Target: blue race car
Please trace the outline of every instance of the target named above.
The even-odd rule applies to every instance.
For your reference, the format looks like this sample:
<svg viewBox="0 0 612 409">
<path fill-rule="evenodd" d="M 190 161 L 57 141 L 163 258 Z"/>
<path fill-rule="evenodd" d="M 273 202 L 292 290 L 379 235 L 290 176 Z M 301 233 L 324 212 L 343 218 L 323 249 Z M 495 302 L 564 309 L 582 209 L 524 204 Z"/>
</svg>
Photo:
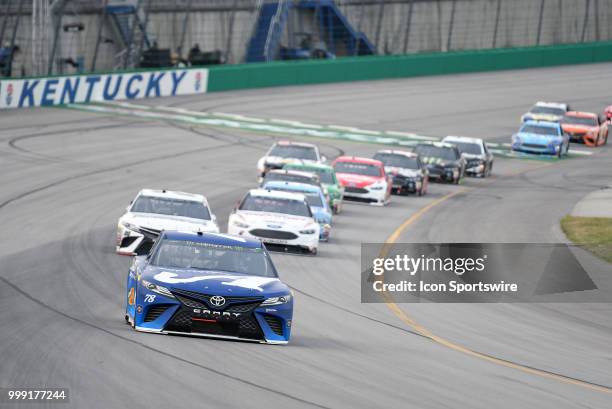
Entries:
<svg viewBox="0 0 612 409">
<path fill-rule="evenodd" d="M 303 193 L 314 217 L 320 227 L 319 241 L 329 241 L 332 222 L 332 211 L 322 190 L 319 186 L 295 182 L 279 181 L 269 181 L 264 184 L 263 189 L 268 190 L 272 190 Z"/>
<path fill-rule="evenodd" d="M 138 331 L 168 334 L 185 334 L 207 337 L 247 340 L 273 344 L 287 344 L 290 338 L 293 309 L 293 299 L 289 288 L 281 281 L 267 251 L 260 241 L 214 233 L 189 233 L 165 231 L 161 234 L 148 255 L 135 257 L 129 271 L 127 283 L 127 302 L 125 320 Z"/>
<path fill-rule="evenodd" d="M 560 157 L 568 152 L 569 148 L 569 136 L 563 132 L 561 124 L 556 122 L 535 121 L 527 120 L 521 127 L 518 132 L 512 136 L 512 142 L 511 147 L 513 151 L 555 155 Z"/>
</svg>

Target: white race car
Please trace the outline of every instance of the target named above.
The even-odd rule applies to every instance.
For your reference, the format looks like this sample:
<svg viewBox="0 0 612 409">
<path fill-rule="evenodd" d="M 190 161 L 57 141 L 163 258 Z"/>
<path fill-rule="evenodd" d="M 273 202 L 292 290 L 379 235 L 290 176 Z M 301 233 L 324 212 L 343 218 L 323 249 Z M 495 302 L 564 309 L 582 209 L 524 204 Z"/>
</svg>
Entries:
<svg viewBox="0 0 612 409">
<path fill-rule="evenodd" d="M 257 163 L 258 176 L 260 181 L 270 169 L 282 169 L 285 164 L 290 163 L 320 163 L 325 162 L 326 158 L 320 154 L 318 147 L 312 144 L 306 143 L 287 141 L 279 141 L 272 146 L 266 154 Z"/>
<path fill-rule="evenodd" d="M 448 136 L 442 139 L 442 142 L 451 144 L 456 146 L 459 150 L 466 163 L 466 169 L 465 171 L 467 175 L 479 177 L 486 177 L 490 175 L 492 171 L 494 159 L 493 155 L 489 150 L 483 139 L 477 138 L 458 136 Z"/>
<path fill-rule="evenodd" d="M 305 250 L 313 255 L 317 253 L 320 231 L 320 226 L 314 218 L 310 208 L 303 194 L 278 191 L 270 191 L 262 189 L 252 189 L 248 193 L 230 216 L 228 223 L 228 234 L 250 238 L 258 238 L 271 247 L 290 248 L 296 248 Z"/>
<path fill-rule="evenodd" d="M 566 113 L 570 110 L 569 105 L 565 103 L 547 102 L 539 101 L 526 113 L 521 118 L 521 122 L 525 122 L 529 120 L 556 122 L 560 121 Z"/>
<path fill-rule="evenodd" d="M 215 216 L 211 211 L 208 203 L 205 197 L 201 195 L 175 191 L 142 189 L 126 209 L 126 213 L 118 221 L 116 240 L 116 252 L 125 255 L 136 255 L 147 254 L 152 245 L 162 230 L 171 230 L 191 232 L 200 232 L 218 233 L 219 231 Z"/>
</svg>

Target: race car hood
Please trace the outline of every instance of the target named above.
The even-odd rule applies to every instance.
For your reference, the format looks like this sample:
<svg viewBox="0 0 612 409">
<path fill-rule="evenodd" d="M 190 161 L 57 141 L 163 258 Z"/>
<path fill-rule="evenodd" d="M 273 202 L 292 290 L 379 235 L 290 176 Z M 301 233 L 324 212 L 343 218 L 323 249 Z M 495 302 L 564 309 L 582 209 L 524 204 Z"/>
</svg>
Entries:
<svg viewBox="0 0 612 409">
<path fill-rule="evenodd" d="M 313 218 L 285 214 L 265 212 L 238 210 L 236 215 L 250 225 L 266 226 L 267 228 L 278 229 L 299 229 L 313 222 Z"/>
<path fill-rule="evenodd" d="M 196 231 L 209 232 L 218 232 L 218 228 L 216 224 L 210 220 L 203 220 L 177 216 L 143 213 L 127 213 L 121 217 L 120 222 L 126 222 L 140 227 L 158 230 Z"/>
<path fill-rule="evenodd" d="M 559 135 L 543 135 L 531 133 L 519 133 L 515 136 L 517 136 L 525 143 L 537 144 L 542 145 L 546 145 L 551 142 L 556 143 L 560 143 L 562 139 Z"/>
<path fill-rule="evenodd" d="M 419 170 L 415 169 L 396 167 L 389 166 L 385 166 L 385 171 L 387 174 L 394 175 L 398 174 L 403 176 L 410 177 L 415 177 L 419 175 Z"/>
<path fill-rule="evenodd" d="M 439 167 L 458 166 L 458 165 L 457 161 L 452 161 L 446 160 L 442 158 L 425 156 L 421 158 L 422 162 L 426 163 L 428 167 Z"/>
<path fill-rule="evenodd" d="M 564 132 L 573 133 L 587 133 L 594 132 L 598 131 L 598 127 L 583 125 L 568 124 L 564 124 L 563 123 L 562 128 Z"/>
<path fill-rule="evenodd" d="M 529 119 L 537 121 L 541 121 L 556 122 L 560 120 L 561 118 L 560 116 L 549 114 L 548 114 L 526 113 L 523 117 L 523 121 Z"/>
<path fill-rule="evenodd" d="M 384 179 L 379 176 L 377 177 L 370 176 L 353 174 L 349 173 L 337 173 L 336 176 L 338 180 L 342 185 L 346 186 L 362 188 Z"/>
<path fill-rule="evenodd" d="M 323 207 L 311 207 L 311 210 L 313 214 L 316 221 L 320 223 L 323 223 L 330 224 L 331 222 L 332 217 L 330 213 Z"/>
<path fill-rule="evenodd" d="M 214 271 L 186 269 L 174 269 L 163 267 L 149 266 L 143 271 L 142 278 L 155 284 L 163 286 L 171 290 L 178 289 L 196 292 L 204 294 L 210 294 L 232 296 L 269 296 L 275 294 L 289 294 L 289 288 L 276 277 L 265 277 L 220 271 Z"/>
<path fill-rule="evenodd" d="M 272 156 L 267 156 L 263 158 L 265 164 L 274 165 L 278 166 L 279 165 L 283 165 L 291 163 L 304 163 L 306 164 L 311 163 L 316 163 L 316 161 L 303 159 L 291 158 L 287 158 Z"/>
<path fill-rule="evenodd" d="M 474 154 L 466 153 L 462 153 L 462 157 L 466 159 L 466 160 L 475 159 L 479 159 L 484 160 L 485 158 L 485 156 L 481 154 Z"/>
</svg>

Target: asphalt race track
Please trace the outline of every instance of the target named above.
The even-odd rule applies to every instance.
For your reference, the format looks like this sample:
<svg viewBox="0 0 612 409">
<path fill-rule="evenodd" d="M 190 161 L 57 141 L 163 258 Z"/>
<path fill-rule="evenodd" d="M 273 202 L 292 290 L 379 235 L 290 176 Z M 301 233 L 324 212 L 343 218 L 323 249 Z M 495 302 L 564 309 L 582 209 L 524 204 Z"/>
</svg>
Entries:
<svg viewBox="0 0 612 409">
<path fill-rule="evenodd" d="M 384 304 L 360 304 L 360 242 L 383 242 L 395 232 L 398 241 L 437 242 L 564 242 L 558 222 L 584 195 L 610 183 L 612 176 L 612 144 L 596 150 L 594 156 L 550 162 L 497 158 L 491 180 L 468 179 L 463 186 L 432 185 L 426 197 L 394 197 L 387 209 L 349 203 L 335 220 L 330 244 L 322 243 L 317 257 L 275 254 L 273 258 L 283 278 L 296 292 L 293 338 L 287 347 L 133 332 L 123 321 L 125 283 L 129 258 L 113 254 L 117 219 L 139 189 L 146 187 L 201 192 L 208 197 L 224 231 L 231 208 L 256 181 L 255 163 L 275 138 L 261 135 L 52 108 L 0 112 L 0 387 L 69 387 L 70 407 L 89 408 L 129 407 L 270 408 L 612 408 L 612 304 L 574 304 L 400 305 L 400 312 Z M 441 136 L 451 134 L 481 137 L 507 143 L 523 112 L 537 100 L 568 101 L 576 109 L 599 112 L 611 103 L 612 63 L 571 67 L 235 92 L 156 100 L 147 103 L 212 111 L 422 133 Z M 330 159 L 342 153 L 371 156 L 380 146 L 327 140 L 317 142 Z M 612 293 L 612 272 L 607 264 L 599 270 L 610 273 L 592 277 L 601 291 Z M 433 202 L 426 212 L 420 212 L 398 232 L 399 225 Z M 423 336 L 423 328 L 436 338 Z"/>
</svg>

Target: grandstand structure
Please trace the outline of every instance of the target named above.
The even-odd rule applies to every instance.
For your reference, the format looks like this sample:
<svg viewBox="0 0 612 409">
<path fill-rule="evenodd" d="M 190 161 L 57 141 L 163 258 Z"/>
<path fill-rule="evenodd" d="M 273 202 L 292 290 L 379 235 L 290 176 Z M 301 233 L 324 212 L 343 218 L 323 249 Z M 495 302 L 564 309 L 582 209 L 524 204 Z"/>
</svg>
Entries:
<svg viewBox="0 0 612 409">
<path fill-rule="evenodd" d="M 400 54 L 603 41 L 612 39 L 612 0 L 0 0 L 0 77 L 38 76 L 86 72 L 127 70 L 142 67 L 201 66 L 218 64 L 263 63 L 277 60 L 328 59 L 378 54 Z"/>
</svg>

